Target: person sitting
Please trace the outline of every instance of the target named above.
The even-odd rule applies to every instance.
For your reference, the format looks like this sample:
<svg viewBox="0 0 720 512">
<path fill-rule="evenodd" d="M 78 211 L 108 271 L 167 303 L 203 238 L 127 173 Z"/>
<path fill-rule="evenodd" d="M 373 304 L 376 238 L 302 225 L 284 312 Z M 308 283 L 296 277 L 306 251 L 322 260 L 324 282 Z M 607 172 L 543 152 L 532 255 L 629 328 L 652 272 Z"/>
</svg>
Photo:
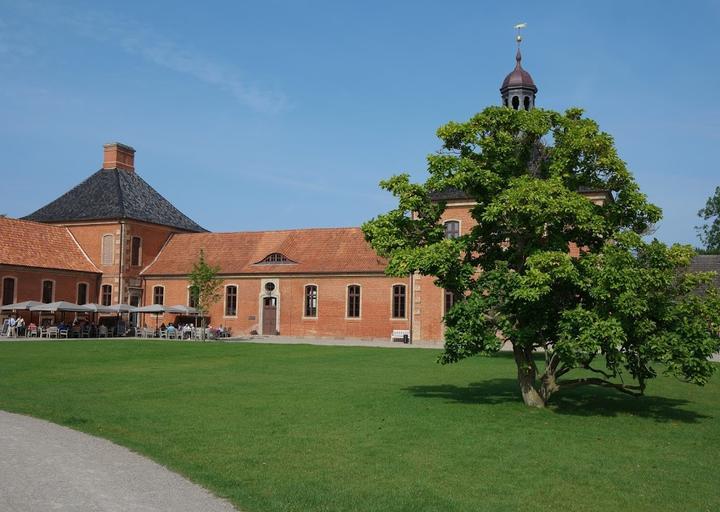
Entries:
<svg viewBox="0 0 720 512">
<path fill-rule="evenodd" d="M 177 337 L 177 331 L 175 327 L 171 322 L 167 327 L 166 330 L 168 340 L 169 339 L 173 339 Z"/>
</svg>

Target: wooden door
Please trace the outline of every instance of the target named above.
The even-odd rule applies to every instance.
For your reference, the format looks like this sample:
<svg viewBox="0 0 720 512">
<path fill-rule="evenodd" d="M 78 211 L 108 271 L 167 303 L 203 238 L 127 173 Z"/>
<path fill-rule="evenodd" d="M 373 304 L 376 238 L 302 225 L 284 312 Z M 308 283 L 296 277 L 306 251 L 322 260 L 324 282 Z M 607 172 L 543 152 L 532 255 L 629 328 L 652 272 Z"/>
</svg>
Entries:
<svg viewBox="0 0 720 512">
<path fill-rule="evenodd" d="M 263 310 L 262 333 L 264 335 L 277 335 L 277 325 L 276 321 L 277 305 L 275 297 L 265 297 L 263 300 Z"/>
</svg>

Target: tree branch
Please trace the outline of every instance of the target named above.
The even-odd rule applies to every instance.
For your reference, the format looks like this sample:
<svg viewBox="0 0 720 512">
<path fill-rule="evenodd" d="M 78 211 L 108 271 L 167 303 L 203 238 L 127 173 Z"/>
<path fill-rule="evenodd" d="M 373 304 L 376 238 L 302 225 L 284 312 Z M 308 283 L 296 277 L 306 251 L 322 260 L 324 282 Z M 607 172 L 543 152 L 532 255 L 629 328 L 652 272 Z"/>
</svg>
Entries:
<svg viewBox="0 0 720 512">
<path fill-rule="evenodd" d="M 606 372 L 602 370 L 591 367 L 589 364 L 587 364 L 583 366 L 584 369 L 589 370 L 595 373 L 601 374 L 602 375 L 607 379 L 609 379 L 615 377 L 615 375 Z"/>
<path fill-rule="evenodd" d="M 571 388 L 586 385 L 594 385 L 612 388 L 632 396 L 638 397 L 643 395 L 642 390 L 643 392 L 642 386 L 634 386 L 614 383 L 600 378 L 581 378 L 558 383 L 561 389 Z"/>
</svg>

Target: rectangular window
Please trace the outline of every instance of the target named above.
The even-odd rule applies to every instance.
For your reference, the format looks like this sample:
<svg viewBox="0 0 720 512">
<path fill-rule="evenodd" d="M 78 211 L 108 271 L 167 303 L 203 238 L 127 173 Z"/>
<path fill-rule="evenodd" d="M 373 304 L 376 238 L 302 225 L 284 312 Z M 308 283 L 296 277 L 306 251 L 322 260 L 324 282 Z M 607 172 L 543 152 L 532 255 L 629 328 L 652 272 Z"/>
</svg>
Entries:
<svg viewBox="0 0 720 512">
<path fill-rule="evenodd" d="M 106 285 L 102 285 L 101 290 L 101 304 L 105 306 L 110 306 L 112 302 L 112 285 Z"/>
<path fill-rule="evenodd" d="M 107 234 L 102 237 L 102 257 L 101 255 L 103 265 L 113 265 L 114 241 L 114 236 L 111 234 Z"/>
<path fill-rule="evenodd" d="M 360 318 L 360 311 L 361 291 L 359 285 L 348 285 L 347 310 L 347 318 Z"/>
<path fill-rule="evenodd" d="M 393 318 L 405 318 L 406 312 L 406 289 L 405 285 L 393 285 L 393 292 L 392 315 Z"/>
<path fill-rule="evenodd" d="M 306 317 L 317 317 L 317 286 L 313 285 L 306 285 L 305 288 L 304 315 Z"/>
<path fill-rule="evenodd" d="M 444 314 L 446 315 L 448 312 L 453 306 L 455 302 L 455 296 L 452 291 L 446 290 L 445 289 L 444 296 Z"/>
<path fill-rule="evenodd" d="M 80 283 L 78 284 L 77 295 L 77 304 L 82 305 L 86 304 L 87 303 L 87 299 L 88 285 L 85 283 Z"/>
<path fill-rule="evenodd" d="M 131 241 L 131 266 L 141 266 L 141 238 L 134 236 Z"/>
<path fill-rule="evenodd" d="M 42 283 L 42 303 L 49 303 L 53 302 L 54 282 L 49 280 L 44 280 Z"/>
<path fill-rule="evenodd" d="M 197 308 L 198 300 L 198 292 L 197 288 L 193 286 L 189 286 L 188 289 L 188 306 L 193 308 Z"/>
<path fill-rule="evenodd" d="M 15 279 L 13 278 L 7 277 L 3 279 L 2 288 L 2 305 L 6 305 L 14 303 L 15 295 Z"/>
<path fill-rule="evenodd" d="M 157 286 L 153 288 L 153 304 L 157 304 L 162 305 L 164 304 L 164 288 L 161 286 Z"/>
<path fill-rule="evenodd" d="M 236 316 L 237 312 L 237 287 L 233 285 L 226 287 L 225 308 L 225 316 Z"/>
</svg>

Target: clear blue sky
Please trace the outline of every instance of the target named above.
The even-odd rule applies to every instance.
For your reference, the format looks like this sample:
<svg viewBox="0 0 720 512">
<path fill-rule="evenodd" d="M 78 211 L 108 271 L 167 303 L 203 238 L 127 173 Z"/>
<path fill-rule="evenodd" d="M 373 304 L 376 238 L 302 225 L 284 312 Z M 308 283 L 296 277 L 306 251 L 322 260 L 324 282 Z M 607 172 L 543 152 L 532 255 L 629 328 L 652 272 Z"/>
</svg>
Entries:
<svg viewBox="0 0 720 512">
<path fill-rule="evenodd" d="M 652 201 L 663 208 L 665 216 L 657 232 L 659 239 L 695 243 L 696 213 L 720 181 L 716 150 L 720 145 L 719 1 L 490 2 L 468 1 L 328 2 L 22 1 L 0 0 L 0 213 L 21 217 L 39 208 L 101 168 L 103 142 L 120 141 L 136 148 L 136 166 L 141 176 L 189 216 L 211 231 L 225 231 L 356 225 L 393 207 L 392 198 L 377 187 L 379 180 L 407 170 L 417 181 L 425 178 L 425 156 L 440 147 L 434 131 L 447 120 L 463 121 L 490 104 L 498 104 L 500 82 L 514 66 L 514 23 L 527 22 L 522 60 L 539 87 L 538 106 L 559 110 L 578 105 L 615 137 L 619 151 Z"/>
</svg>

